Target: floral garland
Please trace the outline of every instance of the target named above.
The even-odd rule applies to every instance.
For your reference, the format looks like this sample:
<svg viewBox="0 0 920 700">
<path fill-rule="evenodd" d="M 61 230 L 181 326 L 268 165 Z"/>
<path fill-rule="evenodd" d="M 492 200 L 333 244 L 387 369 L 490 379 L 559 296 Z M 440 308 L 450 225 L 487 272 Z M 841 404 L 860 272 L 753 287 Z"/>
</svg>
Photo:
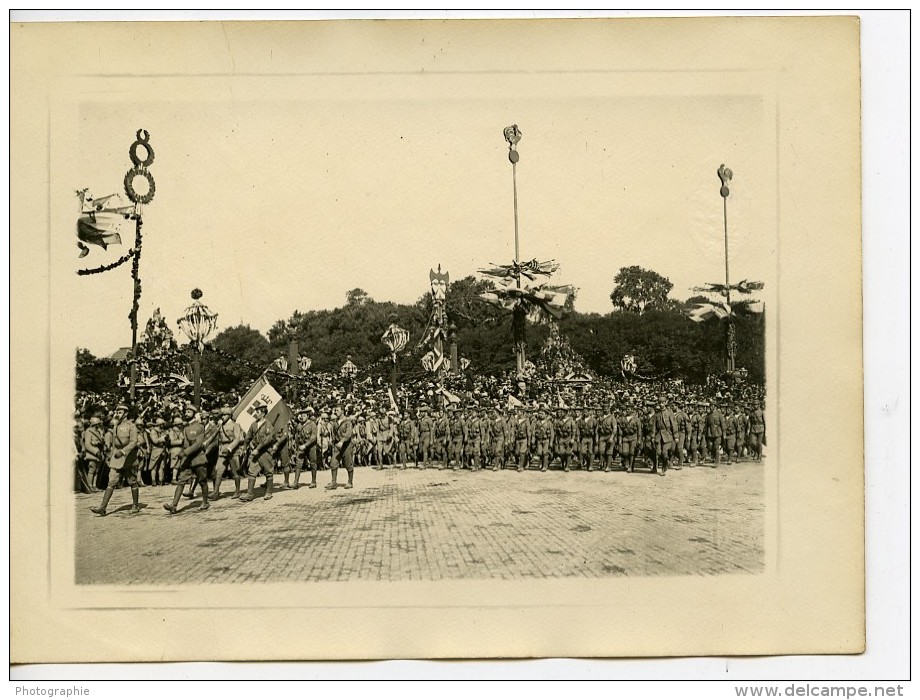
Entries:
<svg viewBox="0 0 920 700">
<path fill-rule="evenodd" d="M 96 274 L 111 270 L 125 263 L 135 254 L 135 250 L 132 248 L 123 256 L 114 262 L 112 263 L 95 268 L 87 268 L 78 270 L 77 274 L 81 276 Z"/>
<path fill-rule="evenodd" d="M 139 301 L 141 294 L 141 281 L 139 277 L 139 265 L 142 249 L 142 219 L 139 215 L 136 220 L 136 250 L 132 267 L 132 277 L 134 280 L 134 291 L 132 309 L 128 317 L 132 324 L 132 326 L 136 326 L 139 307 Z"/>
</svg>

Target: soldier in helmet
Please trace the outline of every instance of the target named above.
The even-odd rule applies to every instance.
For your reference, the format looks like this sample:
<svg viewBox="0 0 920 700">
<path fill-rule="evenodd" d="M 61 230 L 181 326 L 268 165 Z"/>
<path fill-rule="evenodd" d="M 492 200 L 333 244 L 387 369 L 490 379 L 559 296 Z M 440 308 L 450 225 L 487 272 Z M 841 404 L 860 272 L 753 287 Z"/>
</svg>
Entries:
<svg viewBox="0 0 920 700">
<path fill-rule="evenodd" d="M 128 418 L 130 408 L 125 404 L 119 404 L 114 413 L 112 433 L 112 450 L 109 462 L 109 479 L 100 506 L 91 508 L 92 512 L 100 516 L 106 516 L 108 504 L 120 479 L 124 479 L 125 483 L 131 488 L 132 502 L 131 514 L 140 512 L 139 499 L 139 485 L 137 477 L 137 451 L 140 438 L 134 423 Z"/>
<path fill-rule="evenodd" d="M 247 492 L 240 497 L 240 501 L 247 502 L 254 500 L 255 496 L 255 485 L 257 478 L 260 474 L 265 476 L 266 490 L 264 496 L 265 501 L 271 499 L 273 495 L 274 458 L 271 451 L 276 442 L 275 428 L 266 418 L 268 410 L 267 405 L 261 404 L 254 407 L 252 412 L 255 419 L 247 431 L 246 440 L 248 448 L 248 457 Z"/>
<path fill-rule="evenodd" d="M 577 452 L 581 468 L 592 472 L 594 468 L 594 457 L 595 447 L 597 440 L 597 420 L 592 410 L 588 409 L 583 409 L 577 422 Z"/>
<path fill-rule="evenodd" d="M 614 413 L 614 404 L 610 403 L 607 410 L 599 419 L 596 425 L 598 449 L 604 471 L 608 472 L 611 468 L 615 444 L 618 430 L 617 419 Z"/>
<path fill-rule="evenodd" d="M 622 457 L 622 463 L 627 472 L 632 473 L 635 467 L 635 459 L 642 443 L 642 420 L 634 402 L 630 402 L 628 408 L 622 415 L 619 427 L 620 435 L 620 453 Z"/>
<path fill-rule="evenodd" d="M 347 473 L 347 482 L 344 486 L 345 490 L 353 488 L 354 464 L 354 455 L 352 442 L 354 435 L 354 419 L 352 415 L 352 407 L 348 405 L 343 409 L 337 406 L 334 411 L 333 424 L 334 433 L 333 438 L 334 443 L 331 467 L 331 482 L 325 488 L 329 490 L 337 489 L 337 472 L 340 467 L 345 468 Z"/>
<path fill-rule="evenodd" d="M 86 469 L 86 473 L 83 484 L 85 493 L 93 493 L 98 492 L 97 483 L 98 475 L 105 462 L 106 456 L 105 430 L 101 411 L 96 411 L 90 416 L 89 425 L 85 430 L 82 438 Z"/>
<path fill-rule="evenodd" d="M 570 463 L 575 451 L 575 444 L 577 437 L 577 427 L 574 419 L 568 409 L 559 409 L 557 420 L 553 427 L 555 439 L 555 452 L 559 456 L 564 472 L 568 472 Z"/>
<path fill-rule="evenodd" d="M 518 462 L 517 472 L 523 472 L 526 464 L 528 468 L 530 463 L 529 455 L 530 445 L 533 439 L 531 423 L 523 409 L 518 409 L 512 428 L 515 442 L 515 450 Z"/>
<path fill-rule="evenodd" d="M 552 452 L 555 441 L 555 434 L 553 423 L 549 417 L 547 409 L 544 404 L 538 412 L 538 419 L 534 431 L 535 454 L 541 462 L 540 471 L 547 471 L 552 456 Z"/>
<path fill-rule="evenodd" d="M 220 411 L 220 422 L 218 430 L 218 461 L 215 472 L 213 501 L 220 498 L 220 487 L 225 467 L 229 468 L 234 482 L 235 489 L 231 499 L 238 499 L 241 495 L 241 479 L 239 454 L 245 439 L 245 433 L 232 417 L 233 409 L 224 406 Z"/>
<path fill-rule="evenodd" d="M 704 407 L 709 408 L 705 420 L 706 440 L 709 459 L 713 462 L 713 468 L 717 467 L 720 462 L 720 453 L 723 437 L 726 427 L 726 422 L 724 416 L 716 403 L 712 403 L 711 409 L 708 403 Z"/>
<path fill-rule="evenodd" d="M 416 465 L 423 470 L 430 465 L 430 459 L 434 442 L 434 422 L 429 415 L 427 408 L 423 406 L 419 410 L 417 426 L 418 434 L 419 463 Z"/>
<path fill-rule="evenodd" d="M 762 461 L 762 452 L 765 439 L 765 416 L 764 414 L 765 404 L 762 399 L 755 408 L 751 411 L 749 416 L 750 430 L 750 443 L 754 460 L 758 463 Z"/>
</svg>

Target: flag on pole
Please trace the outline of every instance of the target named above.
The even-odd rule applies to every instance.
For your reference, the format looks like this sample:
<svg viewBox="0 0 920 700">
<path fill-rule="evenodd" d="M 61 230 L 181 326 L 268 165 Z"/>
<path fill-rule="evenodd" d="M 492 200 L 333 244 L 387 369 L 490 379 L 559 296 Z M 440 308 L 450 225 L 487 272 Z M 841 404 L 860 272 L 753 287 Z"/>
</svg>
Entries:
<svg viewBox="0 0 920 700">
<path fill-rule="evenodd" d="M 232 418 L 239 424 L 244 431 L 248 431 L 255 419 L 253 413 L 257 407 L 265 405 L 268 409 L 267 420 L 277 428 L 286 424 L 294 415 L 281 396 L 262 375 L 251 387 L 233 410 Z"/>
</svg>

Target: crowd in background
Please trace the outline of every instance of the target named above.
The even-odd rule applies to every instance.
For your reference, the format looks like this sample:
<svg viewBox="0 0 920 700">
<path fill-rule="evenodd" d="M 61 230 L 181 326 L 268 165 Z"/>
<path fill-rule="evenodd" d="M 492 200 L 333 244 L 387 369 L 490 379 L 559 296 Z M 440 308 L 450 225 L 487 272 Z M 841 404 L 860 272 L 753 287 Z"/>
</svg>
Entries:
<svg viewBox="0 0 920 700">
<path fill-rule="evenodd" d="M 764 386 L 730 377 L 710 377 L 706 384 L 692 385 L 676 379 L 651 381 L 604 381 L 581 376 L 570 379 L 462 374 L 400 384 L 394 393 L 384 378 L 359 380 L 339 374 L 317 372 L 299 380 L 268 374 L 267 378 L 284 397 L 295 418 L 274 428 L 275 434 L 267 443 L 269 466 L 255 473 L 281 473 L 286 487 L 298 488 L 301 471 L 312 471 L 311 487 L 316 485 L 316 472 L 348 462 L 347 466 L 523 469 L 650 469 L 664 475 L 668 468 L 760 458 L 767 437 L 763 411 Z M 193 492 L 197 481 L 214 482 L 218 498 L 221 478 L 235 478 L 234 498 L 240 496 L 240 481 L 253 454 L 253 435 L 240 435 L 236 461 L 217 460 L 221 450 L 216 431 L 233 422 L 232 413 L 242 395 L 203 392 L 200 408 L 193 405 L 191 388 L 153 389 L 138 392 L 135 402 L 127 402 L 124 394 L 77 393 L 74 418 L 75 488 L 80 491 L 174 484 L 189 459 L 189 426 L 195 424 L 214 437 L 197 478 L 183 480 Z M 130 470 L 110 468 L 118 452 L 118 427 L 130 424 L 135 435 Z M 347 432 L 347 452 L 341 452 L 341 437 Z"/>
</svg>

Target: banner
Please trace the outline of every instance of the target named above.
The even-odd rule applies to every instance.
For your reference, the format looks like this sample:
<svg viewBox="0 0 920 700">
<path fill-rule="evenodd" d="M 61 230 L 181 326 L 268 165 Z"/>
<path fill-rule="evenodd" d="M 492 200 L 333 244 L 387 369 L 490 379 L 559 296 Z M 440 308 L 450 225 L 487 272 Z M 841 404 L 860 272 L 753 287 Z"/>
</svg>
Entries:
<svg viewBox="0 0 920 700">
<path fill-rule="evenodd" d="M 277 428 L 284 425 L 293 417 L 293 413 L 285 403 L 280 395 L 263 376 L 256 381 L 233 410 L 232 418 L 239 424 L 244 431 L 248 431 L 254 420 L 253 412 L 259 406 L 268 406 L 267 420 Z"/>
</svg>

